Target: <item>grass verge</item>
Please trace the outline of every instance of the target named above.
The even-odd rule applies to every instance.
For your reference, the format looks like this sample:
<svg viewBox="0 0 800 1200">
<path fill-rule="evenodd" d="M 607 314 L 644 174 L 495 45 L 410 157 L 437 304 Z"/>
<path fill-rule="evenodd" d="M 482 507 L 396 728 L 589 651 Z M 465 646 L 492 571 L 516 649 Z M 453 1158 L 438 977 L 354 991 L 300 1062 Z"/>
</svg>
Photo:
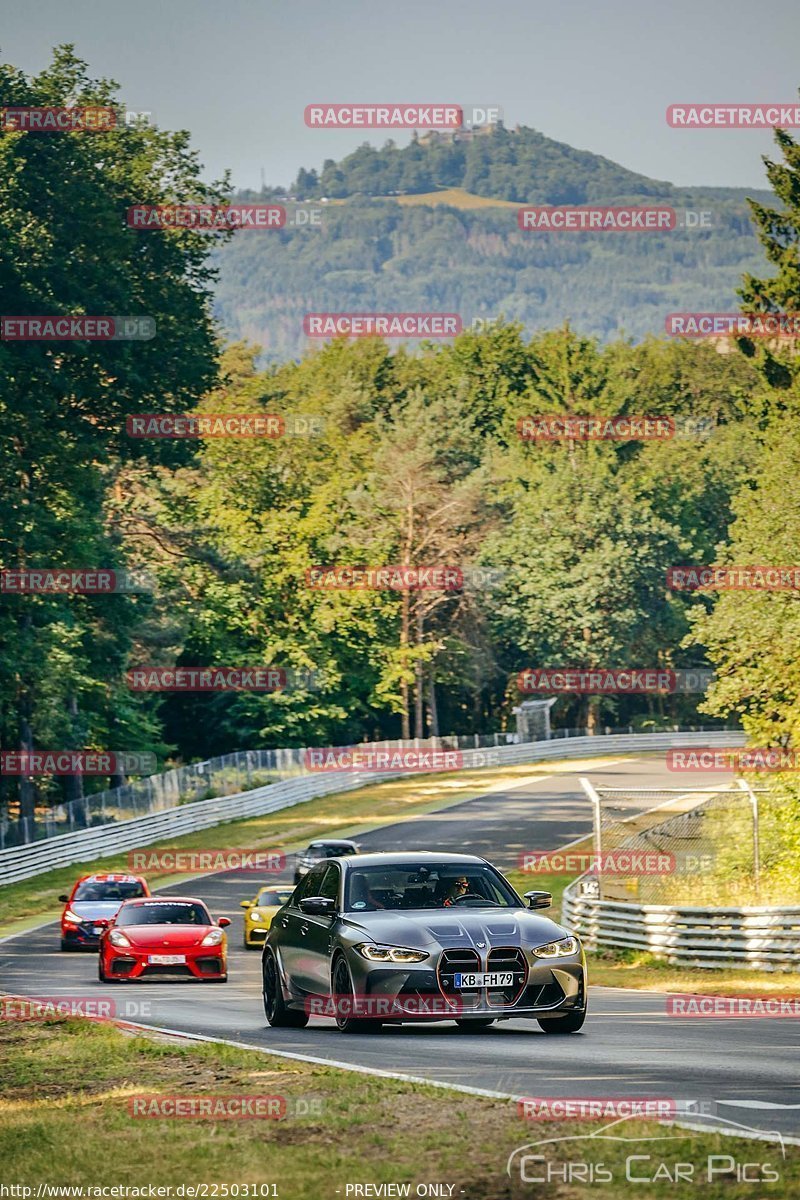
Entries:
<svg viewBox="0 0 800 1200">
<path fill-rule="evenodd" d="M 800 1194 L 800 1150 L 780 1147 L 641 1121 L 625 1121 L 625 1137 L 669 1140 L 622 1143 L 589 1139 L 599 1123 L 534 1123 L 520 1119 L 515 1103 L 455 1093 L 209 1044 L 180 1045 L 164 1039 L 125 1036 L 112 1026 L 76 1020 L 53 1020 L 40 1023 L 0 1022 L 0 1155 L 4 1183 L 36 1189 L 36 1185 L 141 1188 L 207 1184 L 209 1196 L 245 1195 L 241 1185 L 275 1185 L 279 1200 L 324 1200 L 347 1196 L 347 1184 L 409 1183 L 414 1196 L 417 1184 L 446 1184 L 466 1200 L 507 1200 L 558 1195 L 561 1200 L 575 1200 L 586 1195 L 586 1169 L 593 1168 L 592 1194 L 606 1200 L 630 1196 L 632 1186 L 624 1174 L 628 1155 L 651 1155 L 635 1163 L 637 1175 L 661 1176 L 641 1193 L 652 1198 L 698 1196 L 715 1200 Z M 185 1119 L 131 1116 L 131 1101 L 136 1096 L 194 1098 L 246 1095 L 285 1097 L 288 1115 L 281 1119 Z M 534 1185 L 506 1175 L 508 1154 L 524 1144 L 566 1135 L 580 1140 L 535 1148 L 547 1161 L 527 1163 L 528 1174 L 552 1173 L 553 1183 Z M 758 1164 L 762 1180 L 769 1170 L 779 1177 L 771 1183 L 736 1182 L 735 1162 Z M 663 1162 L 671 1175 L 677 1162 L 694 1166 L 694 1180 L 675 1185 L 658 1165 Z M 708 1156 L 731 1156 L 730 1168 L 720 1159 L 715 1164 L 720 1173 L 708 1181 Z"/>
</svg>

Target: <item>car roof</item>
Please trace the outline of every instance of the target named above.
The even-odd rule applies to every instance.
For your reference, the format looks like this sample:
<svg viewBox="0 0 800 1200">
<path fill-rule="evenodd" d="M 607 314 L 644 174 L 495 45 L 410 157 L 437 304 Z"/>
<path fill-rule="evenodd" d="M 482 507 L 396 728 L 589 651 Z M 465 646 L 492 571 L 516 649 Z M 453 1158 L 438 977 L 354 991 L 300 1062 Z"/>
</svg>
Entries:
<svg viewBox="0 0 800 1200">
<path fill-rule="evenodd" d="M 317 846 L 341 846 L 354 847 L 357 845 L 354 841 L 346 839 L 316 839 L 309 843 L 309 848 Z"/>
<path fill-rule="evenodd" d="M 403 866 L 429 862 L 455 866 L 460 865 L 484 865 L 487 861 L 479 856 L 443 852 L 421 851 L 405 851 L 401 852 L 377 852 L 359 854 L 357 860 L 341 859 L 342 864 L 353 870 L 359 870 L 366 866 Z"/>
<path fill-rule="evenodd" d="M 80 877 L 77 881 L 78 884 L 86 882 L 100 883 L 101 882 L 134 882 L 143 883 L 145 879 L 141 876 L 128 873 L 96 873 Z"/>
</svg>

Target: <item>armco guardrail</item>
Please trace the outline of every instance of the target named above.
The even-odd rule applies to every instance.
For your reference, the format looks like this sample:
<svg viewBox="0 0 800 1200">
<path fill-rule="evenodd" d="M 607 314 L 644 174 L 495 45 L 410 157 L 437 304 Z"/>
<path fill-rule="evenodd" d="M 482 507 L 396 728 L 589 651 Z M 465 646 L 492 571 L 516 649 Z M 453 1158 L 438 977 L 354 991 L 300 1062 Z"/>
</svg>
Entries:
<svg viewBox="0 0 800 1200">
<path fill-rule="evenodd" d="M 0 885 L 16 882 L 53 869 L 113 855 L 236 820 L 281 810 L 332 793 L 353 790 L 378 781 L 398 778 L 411 772 L 335 772 L 312 773 L 234 795 L 199 801 L 128 820 L 56 836 L 36 842 L 0 851 Z M 465 750 L 460 753 L 463 768 L 521 763 L 697 746 L 736 747 L 744 744 L 744 734 L 731 731 L 597 736 L 514 744 L 490 750 Z"/>
<path fill-rule="evenodd" d="M 800 971 L 800 907 L 747 907 L 739 908 L 644 905 L 579 896 L 580 878 L 564 889 L 562 922 L 580 936 L 588 949 L 615 948 L 647 951 L 676 965 L 720 969 L 737 966 L 768 971 Z"/>
</svg>

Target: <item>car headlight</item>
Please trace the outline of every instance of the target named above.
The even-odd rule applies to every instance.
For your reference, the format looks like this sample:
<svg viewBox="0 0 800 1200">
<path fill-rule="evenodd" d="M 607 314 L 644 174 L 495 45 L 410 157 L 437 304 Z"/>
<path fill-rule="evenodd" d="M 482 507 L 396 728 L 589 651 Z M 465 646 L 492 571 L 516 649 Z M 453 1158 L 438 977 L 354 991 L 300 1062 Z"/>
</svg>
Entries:
<svg viewBox="0 0 800 1200">
<path fill-rule="evenodd" d="M 401 963 L 413 963 L 420 962 L 429 957 L 429 953 L 409 948 L 386 946 L 368 943 L 357 944 L 355 948 L 361 956 L 370 961 Z"/>
<path fill-rule="evenodd" d="M 551 942 L 533 949 L 533 953 L 536 957 L 543 958 L 556 958 L 575 954 L 579 948 L 579 943 L 577 938 L 571 936 L 560 940 Z"/>
<path fill-rule="evenodd" d="M 80 924 L 82 923 L 82 918 L 73 912 L 69 910 L 64 913 L 63 920 L 71 923 Z"/>
<path fill-rule="evenodd" d="M 248 919 L 256 922 L 261 921 L 263 917 L 260 911 L 252 909 L 248 911 L 247 917 Z"/>
<path fill-rule="evenodd" d="M 213 929 L 202 940 L 201 945 L 208 946 L 218 945 L 222 943 L 225 935 L 221 929 Z"/>
<path fill-rule="evenodd" d="M 131 944 L 126 935 L 120 930 L 113 930 L 108 934 L 108 939 L 111 944 L 118 947 L 129 947 Z"/>
</svg>

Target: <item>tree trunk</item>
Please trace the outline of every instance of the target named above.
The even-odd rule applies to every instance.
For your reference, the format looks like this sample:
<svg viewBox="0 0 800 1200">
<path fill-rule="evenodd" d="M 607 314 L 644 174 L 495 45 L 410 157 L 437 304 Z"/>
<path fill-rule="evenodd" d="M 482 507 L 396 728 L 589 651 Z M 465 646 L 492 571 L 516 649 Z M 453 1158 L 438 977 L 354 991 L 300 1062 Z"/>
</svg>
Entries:
<svg viewBox="0 0 800 1200">
<path fill-rule="evenodd" d="M 64 795 L 66 803 L 72 806 L 72 819 L 70 823 L 80 828 L 86 828 L 88 824 L 88 815 L 83 786 L 83 776 L 79 773 L 64 777 Z M 83 737 L 80 728 L 78 703 L 76 695 L 71 695 L 68 702 L 68 711 L 70 716 L 72 729 L 71 742 L 71 749 L 78 750 L 82 749 Z"/>
<path fill-rule="evenodd" d="M 35 805 L 36 791 L 34 782 L 29 776 L 21 775 L 19 785 L 21 838 L 23 842 L 33 841 L 35 836 Z M 30 723 L 31 711 L 30 695 L 23 690 L 19 696 L 18 710 L 19 714 L 19 750 L 24 753 L 31 753 L 33 749 L 33 737 Z"/>
<path fill-rule="evenodd" d="M 415 661 L 414 706 L 414 738 L 424 738 L 424 720 L 423 697 L 424 686 L 423 667 L 422 661 L 418 657 Z M 416 647 L 419 649 L 423 643 L 424 637 L 424 619 L 421 602 L 418 601 L 416 609 Z"/>
<path fill-rule="evenodd" d="M 402 719 L 402 739 L 406 741 L 410 740 L 410 700 L 408 683 L 405 677 L 401 681 Z M 403 591 L 402 596 L 401 621 L 401 637 L 400 642 L 401 650 L 406 650 L 409 644 L 410 632 L 410 605 L 408 591 Z M 405 671 L 407 665 L 405 655 L 403 655 L 401 661 L 401 668 Z"/>
<path fill-rule="evenodd" d="M 436 692 L 436 684 L 432 671 L 428 679 L 428 701 L 429 723 L 429 733 L 431 737 L 440 737 L 438 710 Z"/>
</svg>

